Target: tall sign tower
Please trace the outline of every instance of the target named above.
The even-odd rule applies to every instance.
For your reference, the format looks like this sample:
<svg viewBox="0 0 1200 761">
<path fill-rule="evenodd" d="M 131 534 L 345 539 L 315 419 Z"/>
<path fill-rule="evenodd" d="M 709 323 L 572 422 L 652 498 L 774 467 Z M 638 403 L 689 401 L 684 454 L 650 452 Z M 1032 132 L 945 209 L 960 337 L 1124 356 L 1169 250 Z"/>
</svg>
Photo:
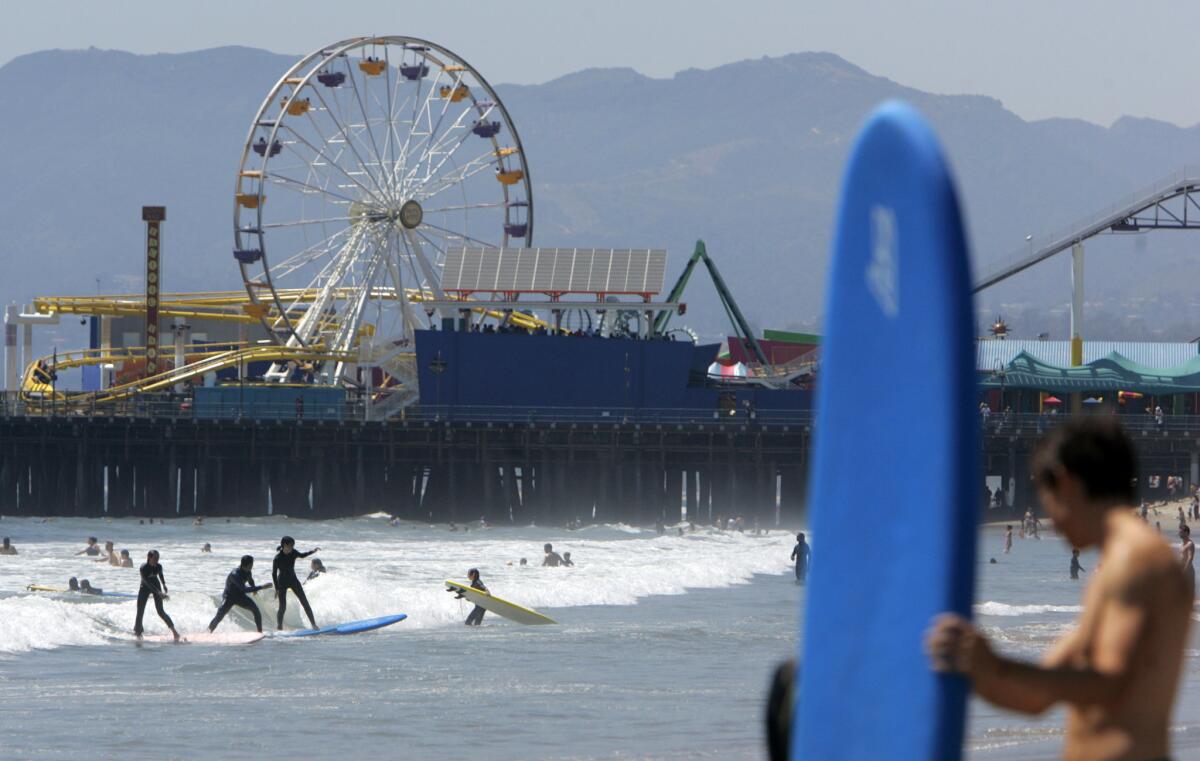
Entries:
<svg viewBox="0 0 1200 761">
<path fill-rule="evenodd" d="M 161 277 L 161 260 L 160 256 L 161 232 L 161 223 L 165 220 L 166 214 L 165 207 L 157 206 L 142 206 L 142 218 L 146 223 L 146 264 L 145 287 L 146 320 L 145 325 L 145 373 L 147 377 L 159 374 L 159 323 L 158 319 Z"/>
</svg>

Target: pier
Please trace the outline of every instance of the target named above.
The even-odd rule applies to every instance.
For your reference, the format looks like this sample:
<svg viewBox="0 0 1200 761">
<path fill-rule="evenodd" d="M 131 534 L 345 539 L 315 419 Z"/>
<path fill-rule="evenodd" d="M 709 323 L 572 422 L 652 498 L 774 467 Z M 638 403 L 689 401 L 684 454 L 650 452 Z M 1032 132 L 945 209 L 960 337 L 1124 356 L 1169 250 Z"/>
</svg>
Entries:
<svg viewBox="0 0 1200 761">
<path fill-rule="evenodd" d="M 522 410 L 523 420 L 504 419 L 503 410 L 410 410 L 403 420 L 365 420 L 363 407 L 348 406 L 342 420 L 273 419 L 199 419 L 177 404 L 165 404 L 122 415 L 31 415 L 0 411 L 0 514 L 19 516 L 143 517 L 164 518 L 286 515 L 295 518 L 329 519 L 381 512 L 409 520 L 436 522 L 486 520 L 493 524 L 562 525 L 575 520 L 642 524 L 676 521 L 684 505 L 691 520 L 708 522 L 718 515 L 743 515 L 748 526 L 798 525 L 804 518 L 813 419 L 810 412 L 714 417 L 711 411 L 640 410 L 638 419 L 597 419 L 595 411 L 559 409 Z M 1180 476 L 1186 489 L 1200 483 L 1200 416 L 1171 416 L 1160 426 L 1140 415 L 1125 421 L 1140 454 L 1139 497 L 1165 500 L 1167 475 Z M 1028 466 L 1035 443 L 1061 416 L 1016 415 L 984 425 L 983 473 L 1000 481 L 1016 513 L 1036 504 Z M 871 489 L 872 454 L 863 452 L 862 488 Z"/>
</svg>

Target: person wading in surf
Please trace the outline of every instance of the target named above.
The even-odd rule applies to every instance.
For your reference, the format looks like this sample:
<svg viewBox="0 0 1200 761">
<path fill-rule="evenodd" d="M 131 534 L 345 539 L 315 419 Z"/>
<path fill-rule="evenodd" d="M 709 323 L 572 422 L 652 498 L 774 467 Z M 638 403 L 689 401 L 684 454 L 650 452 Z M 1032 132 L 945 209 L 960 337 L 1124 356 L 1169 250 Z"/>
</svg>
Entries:
<svg viewBox="0 0 1200 761">
<path fill-rule="evenodd" d="M 995 705 L 1028 714 L 1041 714 L 1059 702 L 1067 705 L 1067 720 L 1063 758 L 1093 761 L 1146 761 L 1168 757 L 1170 719 L 1184 654 L 1192 603 L 1177 556 L 1156 532 L 1135 515 L 1132 481 L 1138 474 L 1132 442 L 1116 422 L 1106 417 L 1090 416 L 1057 429 L 1039 445 L 1031 465 L 1041 502 L 1061 534 L 1075 547 L 1100 547 L 1101 558 L 1084 592 L 1083 609 L 1074 629 L 1057 642 L 1036 666 L 996 654 L 987 638 L 970 621 L 950 613 L 936 618 L 925 641 L 934 671 L 967 675 L 976 693 Z"/>
<path fill-rule="evenodd" d="M 241 558 L 240 565 L 227 576 L 223 596 L 223 602 L 208 627 L 210 633 L 214 631 L 225 616 L 234 606 L 239 606 L 251 612 L 258 632 L 262 634 L 262 619 L 260 610 L 249 595 L 260 590 L 270 588 L 273 584 L 255 585 L 252 575 L 254 556 L 246 555 Z"/>
<path fill-rule="evenodd" d="M 162 567 L 159 563 L 159 554 L 157 550 L 150 550 L 147 555 L 147 562 L 141 566 L 139 570 L 141 581 L 137 598 L 136 616 L 134 630 L 135 636 L 140 640 L 143 634 L 143 618 L 147 600 L 153 595 L 156 612 L 172 633 L 176 641 L 180 640 L 180 635 L 175 628 L 171 619 L 165 611 L 163 605 L 164 600 L 169 599 L 167 587 Z"/>
<path fill-rule="evenodd" d="M 272 575 L 276 594 L 279 601 L 276 627 L 282 631 L 288 590 L 294 591 L 313 629 L 318 628 L 301 583 L 295 572 L 295 561 L 307 557 L 319 551 L 319 547 L 304 553 L 295 551 L 295 540 L 289 536 L 283 536 L 274 560 Z"/>
<path fill-rule="evenodd" d="M 475 605 L 465 621 L 465 625 L 470 626 L 477 626 L 481 624 L 486 610 L 479 605 Z M 469 570 L 467 575 L 471 588 L 484 592 L 488 591 L 486 587 L 481 580 L 479 571 L 473 568 Z M 456 594 L 456 599 L 463 599 L 464 596 L 460 590 Z"/>
<path fill-rule="evenodd" d="M 801 532 L 796 535 L 797 541 L 790 558 L 795 562 L 795 576 L 798 583 L 805 584 L 808 569 L 811 557 L 811 548 L 806 542 L 805 533 Z"/>
</svg>

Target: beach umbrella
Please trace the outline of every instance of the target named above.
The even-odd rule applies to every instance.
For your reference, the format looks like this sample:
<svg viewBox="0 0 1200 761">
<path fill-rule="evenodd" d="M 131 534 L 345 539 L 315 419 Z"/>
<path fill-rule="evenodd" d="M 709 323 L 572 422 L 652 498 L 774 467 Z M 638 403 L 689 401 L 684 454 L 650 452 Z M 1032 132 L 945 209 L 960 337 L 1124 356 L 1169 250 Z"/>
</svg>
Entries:
<svg viewBox="0 0 1200 761">
<path fill-rule="evenodd" d="M 1083 401 L 1083 404 L 1094 405 L 1102 403 L 1102 398 L 1088 398 Z"/>
<path fill-rule="evenodd" d="M 1058 405 L 1062 403 L 1060 399 L 1054 396 L 1049 396 L 1043 399 L 1043 404 L 1048 405 Z"/>
</svg>

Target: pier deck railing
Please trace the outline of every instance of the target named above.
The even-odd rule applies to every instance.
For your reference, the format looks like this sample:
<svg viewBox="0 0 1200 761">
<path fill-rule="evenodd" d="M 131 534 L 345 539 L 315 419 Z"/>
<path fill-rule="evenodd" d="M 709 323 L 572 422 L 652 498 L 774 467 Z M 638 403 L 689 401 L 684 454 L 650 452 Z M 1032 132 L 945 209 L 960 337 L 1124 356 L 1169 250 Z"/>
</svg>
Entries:
<svg viewBox="0 0 1200 761">
<path fill-rule="evenodd" d="M 360 398 L 334 405 L 295 404 L 294 400 L 268 404 L 234 401 L 197 410 L 190 396 L 183 394 L 145 394 L 118 403 L 76 404 L 57 400 L 23 401 L 16 392 L 0 392 L 0 417 L 121 418 L 189 420 L 385 422 L 375 406 Z M 813 410 L 645 408 L 560 407 L 548 406 L 421 406 L 410 407 L 389 421 L 408 423 L 509 424 L 521 423 L 540 424 L 758 425 L 811 427 L 814 423 Z M 979 416 L 981 431 L 989 437 L 1038 437 L 1073 417 L 1069 414 L 993 413 L 986 418 Z M 1120 422 L 1135 436 L 1200 437 L 1200 415 L 1165 415 L 1161 422 L 1142 412 L 1116 415 Z M 1107 412 L 1083 412 L 1085 416 Z"/>
</svg>

